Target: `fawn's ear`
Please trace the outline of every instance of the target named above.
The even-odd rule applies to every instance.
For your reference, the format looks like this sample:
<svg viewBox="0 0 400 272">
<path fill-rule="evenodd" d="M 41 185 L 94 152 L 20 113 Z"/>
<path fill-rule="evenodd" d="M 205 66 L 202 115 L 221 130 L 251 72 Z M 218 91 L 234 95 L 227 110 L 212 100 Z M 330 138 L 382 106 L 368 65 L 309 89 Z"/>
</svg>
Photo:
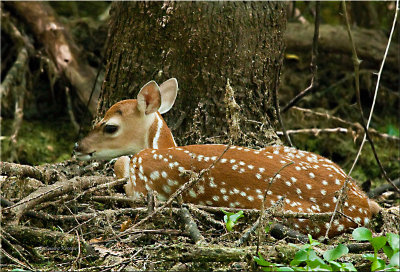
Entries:
<svg viewBox="0 0 400 272">
<path fill-rule="evenodd" d="M 138 106 L 139 111 L 147 115 L 155 112 L 160 109 L 161 101 L 161 96 L 160 89 L 156 82 L 154 81 L 150 81 L 142 87 L 140 91 L 137 96 Z"/>
<path fill-rule="evenodd" d="M 161 94 L 161 105 L 159 109 L 158 109 L 161 114 L 168 112 L 172 107 L 175 101 L 177 95 L 178 87 L 178 83 L 176 79 L 177 78 L 171 78 L 166 81 L 160 85 L 159 89 Z"/>
</svg>

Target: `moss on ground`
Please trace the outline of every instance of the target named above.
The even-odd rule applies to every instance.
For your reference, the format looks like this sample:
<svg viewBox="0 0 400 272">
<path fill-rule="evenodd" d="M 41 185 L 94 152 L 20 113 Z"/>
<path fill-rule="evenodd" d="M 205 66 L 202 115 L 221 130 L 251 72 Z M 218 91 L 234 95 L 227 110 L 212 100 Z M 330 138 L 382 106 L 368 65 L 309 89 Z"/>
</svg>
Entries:
<svg viewBox="0 0 400 272">
<path fill-rule="evenodd" d="M 11 146 L 10 137 L 12 124 L 12 120 L 7 119 L 3 119 L 1 123 L 1 161 L 9 161 L 12 148 L 15 148 L 17 152 L 17 162 L 30 165 L 38 165 L 48 163 L 60 162 L 70 158 L 76 135 L 72 126 L 69 121 L 64 120 L 50 121 L 32 121 L 24 120 L 18 135 L 17 146 Z"/>
</svg>

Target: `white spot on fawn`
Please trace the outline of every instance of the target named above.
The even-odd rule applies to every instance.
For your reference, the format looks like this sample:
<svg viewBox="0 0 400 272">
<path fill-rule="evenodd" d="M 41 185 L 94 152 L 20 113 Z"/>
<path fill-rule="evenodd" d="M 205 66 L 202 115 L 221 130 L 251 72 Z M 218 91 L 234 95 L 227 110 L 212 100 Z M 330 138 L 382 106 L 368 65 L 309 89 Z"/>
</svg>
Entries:
<svg viewBox="0 0 400 272">
<path fill-rule="evenodd" d="M 150 176 L 150 177 L 152 180 L 156 180 L 160 178 L 160 175 L 158 171 L 155 171 L 151 173 Z"/>
</svg>

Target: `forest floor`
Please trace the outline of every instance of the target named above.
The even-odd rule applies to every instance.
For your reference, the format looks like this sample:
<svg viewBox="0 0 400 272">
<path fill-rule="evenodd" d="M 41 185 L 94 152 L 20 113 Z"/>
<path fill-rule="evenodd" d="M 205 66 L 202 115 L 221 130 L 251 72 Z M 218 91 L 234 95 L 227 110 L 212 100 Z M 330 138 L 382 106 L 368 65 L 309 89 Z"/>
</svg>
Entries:
<svg viewBox="0 0 400 272">
<path fill-rule="evenodd" d="M 148 271 L 170 270 L 175 271 L 226 271 L 259 270 L 254 258 L 264 258 L 274 264 L 289 264 L 301 247 L 310 242 L 306 236 L 288 229 L 281 225 L 285 220 L 271 217 L 267 218 L 261 228 L 257 223 L 259 216 L 259 210 L 243 210 L 243 217 L 236 222 L 232 231 L 228 231 L 224 219 L 224 212 L 217 208 L 175 203 L 160 210 L 147 221 L 140 222 L 161 207 L 152 195 L 147 200 L 133 201 L 124 195 L 122 186 L 126 181 L 113 179 L 112 162 L 79 162 L 70 160 L 64 162 L 33 167 L 25 165 L 1 162 L 2 188 L 2 252 L 11 262 L 2 261 L 2 269 L 54 270 L 95 271 L 119 271 L 123 270 Z M 364 253 L 373 252 L 372 244 L 355 241 L 350 234 L 346 234 L 324 241 L 319 246 L 312 246 L 319 256 L 340 243 L 346 244 L 350 252 L 336 261 L 343 263 L 352 262 L 359 271 L 370 270 L 370 262 L 363 257 Z M 378 192 L 380 196 L 380 205 L 387 208 L 371 222 L 371 227 L 375 233 L 397 232 L 399 228 L 398 194 Z M 227 212 L 238 213 L 240 209 L 226 209 Z M 381 260 L 388 260 L 384 253 L 379 253 Z M 267 233 L 265 227 L 270 226 L 268 222 L 274 223 Z"/>
</svg>

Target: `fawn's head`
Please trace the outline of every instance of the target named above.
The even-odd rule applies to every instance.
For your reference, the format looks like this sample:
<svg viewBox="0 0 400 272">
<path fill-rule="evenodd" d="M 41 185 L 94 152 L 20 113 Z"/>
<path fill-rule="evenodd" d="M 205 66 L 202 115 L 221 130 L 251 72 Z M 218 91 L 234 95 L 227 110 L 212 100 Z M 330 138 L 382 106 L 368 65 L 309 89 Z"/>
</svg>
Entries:
<svg viewBox="0 0 400 272">
<path fill-rule="evenodd" d="M 113 105 L 106 113 L 103 119 L 98 122 L 89 134 L 75 145 L 74 154 L 76 158 L 80 160 L 99 159 L 109 159 L 124 155 L 134 154 L 146 148 L 153 147 L 158 143 L 155 141 L 162 137 L 162 133 L 166 134 L 170 133 L 169 129 L 165 125 L 163 129 L 164 122 L 160 115 L 170 110 L 174 103 L 177 94 L 178 84 L 176 78 L 171 78 L 159 86 L 155 81 L 151 81 L 144 85 L 138 94 L 136 99 L 123 100 Z"/>
</svg>

